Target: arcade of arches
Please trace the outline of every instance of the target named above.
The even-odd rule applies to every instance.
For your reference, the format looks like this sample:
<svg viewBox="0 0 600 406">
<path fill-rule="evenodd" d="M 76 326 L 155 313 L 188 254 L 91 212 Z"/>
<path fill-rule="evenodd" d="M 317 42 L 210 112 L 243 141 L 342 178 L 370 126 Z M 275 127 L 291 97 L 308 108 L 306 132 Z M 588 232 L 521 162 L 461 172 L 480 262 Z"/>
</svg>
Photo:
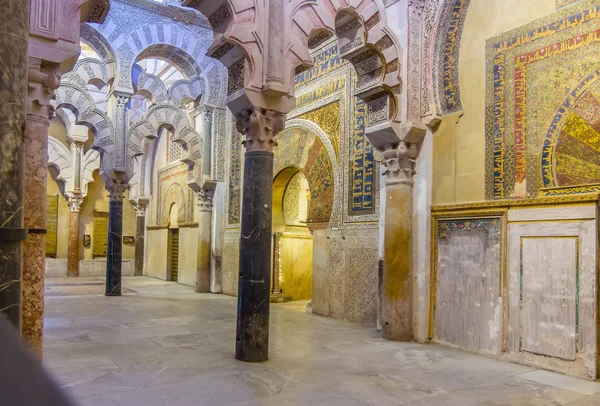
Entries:
<svg viewBox="0 0 600 406">
<path fill-rule="evenodd" d="M 73 396 L 86 404 L 106 404 L 96 362 L 114 364 L 125 375 L 148 362 L 141 377 L 174 367 L 182 377 L 207 380 L 213 360 L 221 386 L 230 398 L 211 398 L 210 391 L 184 399 L 181 404 L 269 404 L 448 404 L 600 404 L 600 353 L 598 273 L 600 170 L 600 4 L 597 0 L 361 0 L 286 1 L 188 0 L 4 0 L 0 6 L 0 39 L 0 63 L 0 311 Z M 136 398 L 147 386 L 119 377 L 125 404 L 179 404 L 176 397 Z M 116 355 L 129 336 L 139 355 Z M 319 379 L 307 380 L 293 362 L 305 362 Z M 268 362 L 258 373 L 242 362 Z M 337 373 L 351 377 L 353 384 L 333 380 Z M 461 365 L 458 372 L 443 367 L 448 360 Z M 340 366 L 340 371 L 322 363 L 320 357 Z M 246 398 L 236 390 L 254 388 Z"/>
</svg>

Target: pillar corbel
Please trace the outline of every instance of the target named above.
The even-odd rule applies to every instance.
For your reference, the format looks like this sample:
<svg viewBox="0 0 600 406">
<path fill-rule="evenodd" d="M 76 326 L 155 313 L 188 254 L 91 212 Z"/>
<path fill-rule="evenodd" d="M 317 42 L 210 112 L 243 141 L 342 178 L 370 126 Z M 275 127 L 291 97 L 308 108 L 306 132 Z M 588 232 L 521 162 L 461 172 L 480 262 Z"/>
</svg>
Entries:
<svg viewBox="0 0 600 406">
<path fill-rule="evenodd" d="M 383 267 L 380 320 L 384 338 L 397 341 L 410 341 L 413 337 L 412 326 L 413 322 L 412 301 L 412 252 L 413 178 L 420 146 L 426 133 L 426 129 L 424 125 L 408 123 L 394 128 L 396 138 L 388 137 L 389 142 L 376 145 L 375 159 L 384 165 L 384 173 L 386 182 Z"/>
<path fill-rule="evenodd" d="M 431 131 L 435 133 L 439 127 L 441 123 L 443 117 L 438 111 L 436 107 L 430 104 L 429 109 L 430 113 L 423 116 L 422 121 Z"/>
<path fill-rule="evenodd" d="M 274 110 L 256 107 L 252 107 L 236 114 L 236 124 L 238 131 L 245 135 L 243 144 L 246 149 L 244 167 L 240 254 L 237 330 L 236 335 L 236 358 L 243 361 L 256 362 L 268 360 L 268 346 L 270 297 L 272 218 L 272 199 L 273 149 L 276 144 L 275 137 L 285 126 L 285 114 Z"/>
<path fill-rule="evenodd" d="M 38 355 L 42 355 L 43 312 L 46 230 L 46 195 L 48 140 L 48 131 L 51 118 L 54 114 L 54 108 L 49 102 L 55 98 L 55 90 L 60 86 L 60 73 L 58 64 L 46 63 L 42 64 L 42 60 L 29 56 L 28 61 L 28 99 L 25 131 L 24 186 L 25 197 L 23 206 L 24 216 L 24 226 L 28 231 L 23 248 L 22 335 Z"/>
<path fill-rule="evenodd" d="M 203 187 L 197 193 L 199 209 L 198 236 L 197 261 L 196 286 L 196 292 L 201 293 L 206 293 L 210 292 L 210 272 L 211 252 L 212 214 L 214 190 L 217 183 L 205 180 Z"/>
</svg>

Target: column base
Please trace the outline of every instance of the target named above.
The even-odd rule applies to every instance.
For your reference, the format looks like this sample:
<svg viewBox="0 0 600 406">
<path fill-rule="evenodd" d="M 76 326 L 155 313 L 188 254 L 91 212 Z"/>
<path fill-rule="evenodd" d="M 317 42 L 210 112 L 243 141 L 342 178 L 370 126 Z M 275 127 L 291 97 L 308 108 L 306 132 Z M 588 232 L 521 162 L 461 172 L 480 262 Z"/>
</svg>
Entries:
<svg viewBox="0 0 600 406">
<path fill-rule="evenodd" d="M 270 303 L 281 303 L 291 301 L 291 298 L 287 297 L 284 297 L 282 293 L 280 292 L 276 292 L 278 293 L 271 293 L 270 299 Z"/>
</svg>

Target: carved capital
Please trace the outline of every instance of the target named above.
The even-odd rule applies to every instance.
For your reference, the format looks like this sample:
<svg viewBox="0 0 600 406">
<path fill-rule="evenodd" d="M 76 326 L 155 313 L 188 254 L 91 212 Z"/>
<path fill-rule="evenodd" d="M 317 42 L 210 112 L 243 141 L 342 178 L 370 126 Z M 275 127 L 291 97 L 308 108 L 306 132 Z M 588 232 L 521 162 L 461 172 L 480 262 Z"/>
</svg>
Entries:
<svg viewBox="0 0 600 406">
<path fill-rule="evenodd" d="M 415 170 L 416 160 L 419 151 L 417 144 L 409 144 L 401 141 L 397 147 L 373 152 L 375 160 L 382 163 L 385 167 L 385 173 L 388 185 L 397 184 L 413 184 L 413 177 L 416 172 Z"/>
<path fill-rule="evenodd" d="M 83 196 L 80 194 L 71 194 L 66 196 L 67 202 L 69 206 L 71 212 L 79 212 L 82 204 L 83 202 Z"/>
<path fill-rule="evenodd" d="M 123 201 L 124 194 L 128 187 L 128 184 L 119 179 L 110 179 L 105 182 L 105 186 L 109 193 L 109 201 Z"/>
<path fill-rule="evenodd" d="M 197 193 L 200 212 L 211 212 L 213 207 L 213 203 L 214 189 L 200 189 Z"/>
<path fill-rule="evenodd" d="M 248 152 L 259 151 L 272 152 L 274 146 L 277 146 L 275 138 L 278 133 L 284 129 L 286 114 L 273 110 L 254 107 L 250 109 L 243 110 L 236 115 L 236 126 L 238 131 L 246 136 L 246 139 L 242 142 Z"/>
<path fill-rule="evenodd" d="M 128 103 L 130 99 L 129 96 L 117 94 L 115 94 L 116 106 L 117 109 L 122 109 L 126 108 L 127 104 Z"/>
<path fill-rule="evenodd" d="M 139 201 L 136 207 L 136 215 L 139 217 L 145 217 L 146 215 L 147 205 L 143 203 L 139 203 Z"/>
<path fill-rule="evenodd" d="M 207 123 L 212 123 L 213 117 L 213 110 L 205 110 L 204 113 L 204 122 Z"/>
<path fill-rule="evenodd" d="M 58 64 L 52 64 L 42 67 L 41 59 L 30 57 L 28 59 L 28 104 L 27 113 L 29 117 L 35 116 L 43 120 L 48 120 L 54 116 L 54 108 L 49 102 L 55 99 L 55 91 L 60 85 L 60 68 Z"/>
<path fill-rule="evenodd" d="M 139 198 L 136 200 L 130 200 L 133 205 L 135 206 L 136 210 L 136 215 L 139 217 L 145 217 L 146 215 L 147 207 L 149 203 L 149 199 L 145 198 Z"/>
</svg>

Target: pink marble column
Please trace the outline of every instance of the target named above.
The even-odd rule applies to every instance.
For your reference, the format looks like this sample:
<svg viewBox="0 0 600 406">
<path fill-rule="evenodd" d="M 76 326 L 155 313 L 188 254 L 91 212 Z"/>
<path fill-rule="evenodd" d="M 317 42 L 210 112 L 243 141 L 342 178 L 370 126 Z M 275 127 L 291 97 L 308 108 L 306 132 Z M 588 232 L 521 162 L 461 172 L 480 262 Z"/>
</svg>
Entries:
<svg viewBox="0 0 600 406">
<path fill-rule="evenodd" d="M 69 224 L 68 249 L 68 259 L 67 276 L 72 277 L 79 277 L 79 217 L 80 205 L 76 202 L 69 202 L 70 209 Z"/>
<path fill-rule="evenodd" d="M 59 85 L 59 75 L 58 66 L 42 67 L 40 59 L 29 57 L 28 64 L 28 74 L 29 88 L 25 135 L 25 155 L 24 159 L 25 173 L 24 190 L 25 194 L 24 205 L 24 226 L 29 231 L 24 243 L 23 258 L 22 301 L 22 335 L 41 359 L 42 353 L 43 313 L 45 260 L 47 153 L 49 120 L 54 111 L 49 101 L 54 97 L 54 91 Z"/>
</svg>

